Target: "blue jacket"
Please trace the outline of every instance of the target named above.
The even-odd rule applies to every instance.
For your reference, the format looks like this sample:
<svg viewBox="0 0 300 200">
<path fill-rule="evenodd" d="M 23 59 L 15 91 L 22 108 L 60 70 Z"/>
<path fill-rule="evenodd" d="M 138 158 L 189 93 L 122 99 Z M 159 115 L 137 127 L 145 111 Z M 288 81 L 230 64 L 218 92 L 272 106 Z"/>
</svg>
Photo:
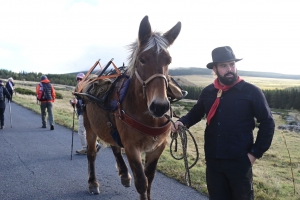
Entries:
<svg viewBox="0 0 300 200">
<path fill-rule="evenodd" d="M 82 99 L 78 97 L 77 100 L 78 100 L 76 106 L 78 116 L 83 114 L 82 103 Z"/>
<path fill-rule="evenodd" d="M 223 93 L 218 107 L 215 114 L 211 120 L 210 125 L 206 124 L 205 135 L 205 156 L 208 158 L 232 159 L 244 156 L 248 153 L 250 153 L 257 158 L 262 157 L 263 153 L 269 149 L 273 138 L 275 125 L 270 109 L 263 93 L 258 87 L 244 81 L 242 81 Z M 218 90 L 214 88 L 214 84 L 211 84 L 204 88 L 201 93 L 197 102 L 188 114 L 179 119 L 183 124 L 189 127 L 200 121 L 203 117 L 208 115 L 210 109 L 216 98 Z M 258 124 L 259 122 L 257 136 L 254 143 L 253 131 L 257 122 Z"/>
</svg>

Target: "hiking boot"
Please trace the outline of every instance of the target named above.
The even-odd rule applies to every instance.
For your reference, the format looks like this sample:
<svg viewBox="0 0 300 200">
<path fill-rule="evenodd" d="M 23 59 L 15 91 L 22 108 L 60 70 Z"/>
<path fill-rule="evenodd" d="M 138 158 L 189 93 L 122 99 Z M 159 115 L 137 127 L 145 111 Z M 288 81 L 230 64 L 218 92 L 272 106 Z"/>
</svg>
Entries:
<svg viewBox="0 0 300 200">
<path fill-rule="evenodd" d="M 87 153 L 85 149 L 81 149 L 83 150 L 76 150 L 76 153 L 82 155 L 86 155 Z"/>
<path fill-rule="evenodd" d="M 46 125 L 42 125 L 42 128 L 46 128 Z"/>
<path fill-rule="evenodd" d="M 99 150 L 100 152 L 101 146 L 98 142 L 96 146 L 97 152 L 98 154 Z"/>
<path fill-rule="evenodd" d="M 52 125 L 51 124 L 50 130 L 54 130 L 54 126 Z"/>
<path fill-rule="evenodd" d="M 1 126 L 0 128 L 3 129 L 4 129 L 4 126 Z"/>
</svg>

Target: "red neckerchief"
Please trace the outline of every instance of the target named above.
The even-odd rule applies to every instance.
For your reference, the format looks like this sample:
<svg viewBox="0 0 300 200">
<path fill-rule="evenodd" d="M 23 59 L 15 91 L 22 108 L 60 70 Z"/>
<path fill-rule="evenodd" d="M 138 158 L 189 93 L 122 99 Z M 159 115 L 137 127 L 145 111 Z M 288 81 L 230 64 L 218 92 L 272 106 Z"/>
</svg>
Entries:
<svg viewBox="0 0 300 200">
<path fill-rule="evenodd" d="M 207 119 L 207 124 L 209 125 L 210 122 L 215 113 L 220 102 L 220 97 L 222 96 L 222 92 L 225 91 L 229 90 L 231 88 L 238 83 L 244 79 L 241 79 L 238 75 L 238 77 L 237 81 L 233 84 L 228 86 L 226 85 L 221 85 L 217 77 L 214 81 L 214 86 L 216 89 L 220 89 L 219 90 L 217 94 L 217 97 L 208 114 Z"/>
</svg>

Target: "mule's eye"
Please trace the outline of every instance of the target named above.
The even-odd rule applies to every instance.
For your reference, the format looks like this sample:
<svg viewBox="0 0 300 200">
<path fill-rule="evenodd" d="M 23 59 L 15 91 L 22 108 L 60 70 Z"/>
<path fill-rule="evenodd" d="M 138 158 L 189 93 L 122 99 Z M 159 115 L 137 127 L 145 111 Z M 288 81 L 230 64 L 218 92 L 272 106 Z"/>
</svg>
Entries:
<svg viewBox="0 0 300 200">
<path fill-rule="evenodd" d="M 171 58 L 167 61 L 167 62 L 169 66 L 172 62 L 172 58 Z"/>
<path fill-rule="evenodd" d="M 139 59 L 140 63 L 144 65 L 146 63 L 144 59 L 141 58 Z"/>
</svg>

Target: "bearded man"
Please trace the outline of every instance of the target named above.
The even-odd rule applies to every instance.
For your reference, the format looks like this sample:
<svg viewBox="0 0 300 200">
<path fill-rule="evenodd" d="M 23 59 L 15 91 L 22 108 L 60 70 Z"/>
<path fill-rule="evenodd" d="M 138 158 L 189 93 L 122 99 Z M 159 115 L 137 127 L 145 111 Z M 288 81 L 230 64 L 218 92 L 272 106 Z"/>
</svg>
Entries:
<svg viewBox="0 0 300 200">
<path fill-rule="evenodd" d="M 207 68 L 212 69 L 217 76 L 213 83 L 204 88 L 199 97 L 197 102 L 189 112 L 178 120 L 172 127 L 172 132 L 176 132 L 179 126 L 191 127 L 206 116 L 207 121 L 205 131 L 205 141 L 206 177 L 207 186 L 210 200 L 250 200 L 254 199 L 252 168 L 256 159 L 261 158 L 264 153 L 269 149 L 273 138 L 275 124 L 270 109 L 263 93 L 258 87 L 243 80 L 237 73 L 236 63 L 243 59 L 236 59 L 232 49 L 228 46 L 215 48 L 212 52 L 212 60 L 214 61 L 207 64 Z M 257 138 L 254 141 L 253 131 L 256 126 L 258 124 Z"/>
</svg>

